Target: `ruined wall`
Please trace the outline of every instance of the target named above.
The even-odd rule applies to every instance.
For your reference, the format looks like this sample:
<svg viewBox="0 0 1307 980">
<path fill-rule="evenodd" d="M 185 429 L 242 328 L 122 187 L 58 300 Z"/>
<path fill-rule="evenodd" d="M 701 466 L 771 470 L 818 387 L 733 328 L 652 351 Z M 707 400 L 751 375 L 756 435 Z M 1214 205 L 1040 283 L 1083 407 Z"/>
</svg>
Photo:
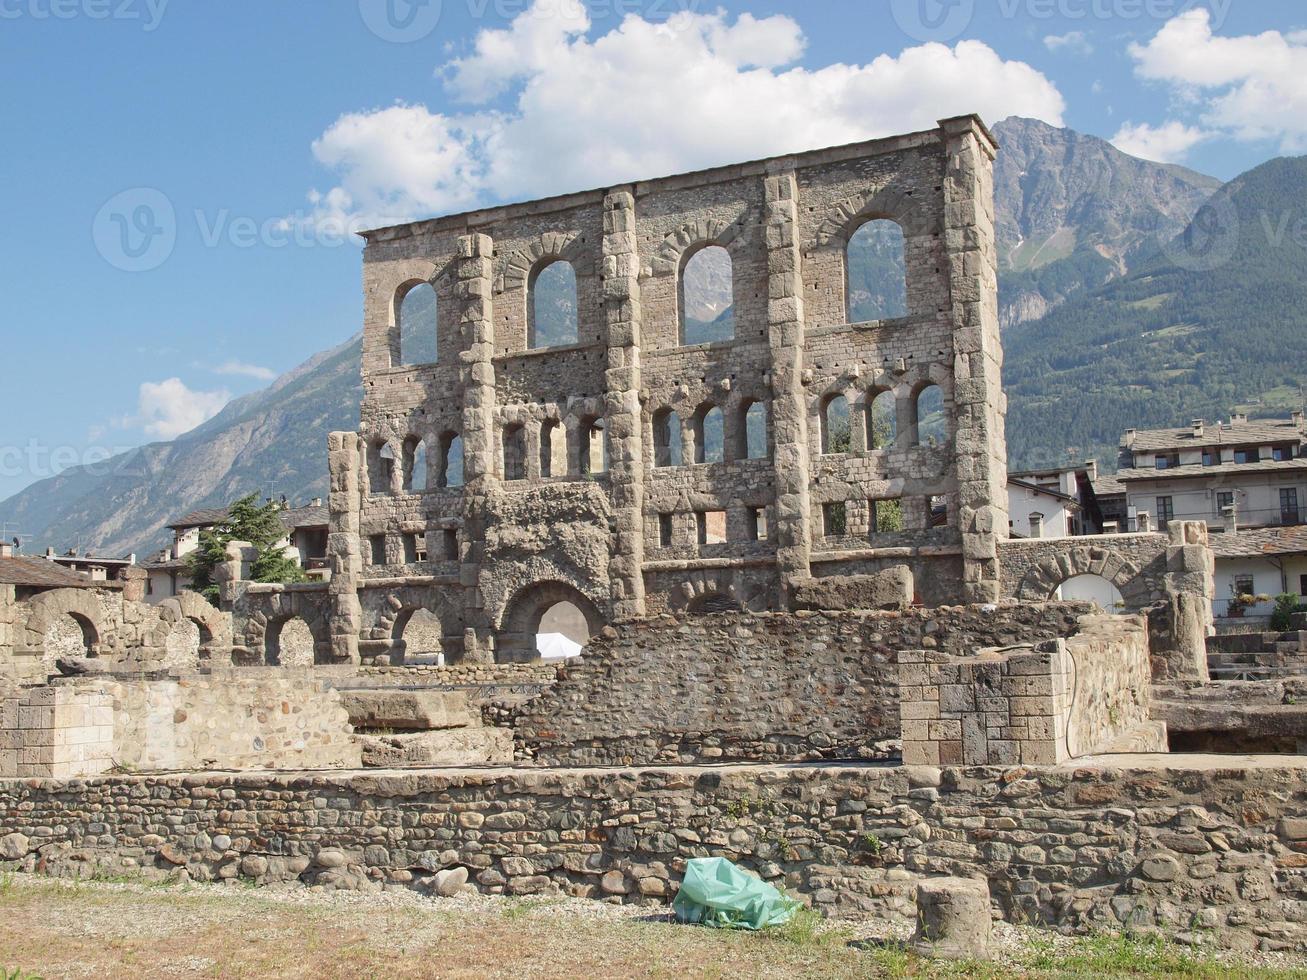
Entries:
<svg viewBox="0 0 1307 980">
<path fill-rule="evenodd" d="M 17 866 L 64 874 L 121 873 L 126 859 L 158 877 L 183 866 L 196 880 L 298 881 L 343 889 L 394 886 L 457 889 L 462 879 L 481 891 L 519 895 L 560 893 L 658 904 L 670 900 L 689 857 L 723 854 L 831 913 L 912 922 L 914 884 L 925 875 L 987 878 L 995 907 L 1009 921 L 1088 929 L 1155 928 L 1183 940 L 1306 951 L 1307 771 L 1300 767 L 1223 769 L 841 767 L 729 768 L 618 771 L 433 771 L 398 774 L 224 774 L 99 778 L 77 784 L 46 781 L 0 782 L 0 833 Z"/>
<path fill-rule="evenodd" d="M 379 581 L 426 577 L 440 588 L 427 607 L 441 617 L 449 658 L 479 662 L 531 658 L 530 630 L 548 601 L 567 597 L 599 624 L 713 603 L 757 610 L 789 608 L 792 581 L 912 566 L 923 602 L 992 601 L 998 597 L 997 540 L 1006 530 L 1004 403 L 1000 386 L 992 190 L 993 140 L 978 119 L 966 116 L 915 134 L 370 231 L 364 258 L 363 405 L 359 433 L 331 435 L 331 663 L 391 655 L 397 619 L 375 615 L 366 597 Z M 897 319 L 849 324 L 844 248 L 861 225 L 874 218 L 895 221 L 905 236 L 907 315 Z M 723 247 L 731 257 L 734 335 L 730 340 L 686 344 L 681 330 L 684 264 L 707 245 Z M 537 273 L 560 260 L 575 273 L 577 335 L 573 344 L 533 350 L 532 289 Z M 401 312 L 405 295 L 430 283 L 437 300 L 435 363 L 405 364 Z M 820 433 L 826 402 L 839 394 L 852 406 L 850 447 L 823 452 Z M 933 384 L 942 392 L 946 433 L 934 447 L 918 439 L 916 396 Z M 865 419 L 873 397 L 893 392 L 899 433 L 891 446 L 868 444 Z M 712 408 L 723 412 L 724 459 L 694 462 L 702 418 Z M 905 530 L 879 533 L 869 526 L 870 499 L 902 498 Z M 682 435 L 681 464 L 659 465 L 657 423 L 666 417 Z M 747 452 L 745 414 L 754 403 L 766 409 L 766 452 Z M 699 540 L 700 514 L 724 514 L 724 540 Z M 843 505 L 849 517 L 843 530 L 825 527 L 825 505 Z M 461 444 L 462 483 L 449 463 Z M 930 499 L 942 501 L 943 520 L 931 519 Z M 426 480 L 413 477 L 425 452 Z"/>
<path fill-rule="evenodd" d="M 927 647 L 956 653 L 1070 635 L 1088 607 L 1078 603 L 987 606 L 953 607 L 897 613 L 850 612 L 775 614 L 724 613 L 623 624 L 592 641 L 583 657 L 562 667 L 556 684 L 536 700 L 523 705 L 513 723 L 524 752 L 547 765 L 611 765 L 732 760 L 884 758 L 887 748 L 876 743 L 899 737 L 898 690 L 893 662 L 896 651 Z"/>
</svg>

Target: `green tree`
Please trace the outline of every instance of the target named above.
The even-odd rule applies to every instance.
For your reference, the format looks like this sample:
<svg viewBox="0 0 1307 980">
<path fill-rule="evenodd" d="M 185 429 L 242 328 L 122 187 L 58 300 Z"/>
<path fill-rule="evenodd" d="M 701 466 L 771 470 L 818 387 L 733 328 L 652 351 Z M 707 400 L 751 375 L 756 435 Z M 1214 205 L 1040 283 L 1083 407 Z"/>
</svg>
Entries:
<svg viewBox="0 0 1307 980">
<path fill-rule="evenodd" d="M 278 545 L 287 533 L 280 519 L 281 505 L 271 500 L 259 506 L 256 494 L 250 494 L 237 500 L 229 507 L 227 520 L 213 527 L 201 530 L 198 548 L 188 556 L 187 563 L 193 589 L 215 604 L 218 598 L 218 589 L 214 576 L 217 566 L 226 560 L 226 546 L 233 541 L 247 542 L 255 548 L 255 558 L 251 570 L 251 580 L 260 583 L 289 583 L 306 581 L 306 576 L 296 560 L 286 554 Z"/>
</svg>

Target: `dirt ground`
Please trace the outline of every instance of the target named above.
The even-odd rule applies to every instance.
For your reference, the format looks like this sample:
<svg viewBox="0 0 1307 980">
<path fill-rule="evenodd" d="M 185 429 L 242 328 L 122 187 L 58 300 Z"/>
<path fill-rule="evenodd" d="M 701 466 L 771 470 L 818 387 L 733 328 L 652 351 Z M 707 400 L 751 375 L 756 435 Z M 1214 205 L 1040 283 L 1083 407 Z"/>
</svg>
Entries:
<svg viewBox="0 0 1307 980">
<path fill-rule="evenodd" d="M 9 874 L 0 877 L 0 964 L 7 978 L 113 977 L 317 978 L 520 977 L 884 977 L 903 976 L 1082 977 L 1086 976 L 1307 977 L 1300 960 L 1262 956 L 1257 963 L 1215 959 L 1151 941 L 1098 938 L 1072 941 L 1005 926 L 998 928 L 1000 956 L 996 964 L 937 964 L 911 957 L 887 932 L 873 940 L 876 926 L 820 925 L 814 915 L 802 916 L 788 927 L 756 934 L 718 931 L 675 924 L 661 911 L 574 900 L 539 900 L 466 896 L 455 899 L 428 899 L 408 893 L 363 894 L 258 890 L 241 886 L 157 886 L 128 881 L 80 883 Z"/>
</svg>

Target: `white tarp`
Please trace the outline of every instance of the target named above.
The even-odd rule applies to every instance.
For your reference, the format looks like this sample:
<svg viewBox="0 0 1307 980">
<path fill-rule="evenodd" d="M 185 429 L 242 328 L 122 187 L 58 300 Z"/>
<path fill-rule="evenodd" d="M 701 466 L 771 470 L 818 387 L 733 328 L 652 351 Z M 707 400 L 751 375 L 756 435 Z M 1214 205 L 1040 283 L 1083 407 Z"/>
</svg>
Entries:
<svg viewBox="0 0 1307 980">
<path fill-rule="evenodd" d="M 537 649 L 543 660 L 550 660 L 565 659 L 581 655 L 582 646 L 561 633 L 538 633 L 536 643 Z"/>
</svg>

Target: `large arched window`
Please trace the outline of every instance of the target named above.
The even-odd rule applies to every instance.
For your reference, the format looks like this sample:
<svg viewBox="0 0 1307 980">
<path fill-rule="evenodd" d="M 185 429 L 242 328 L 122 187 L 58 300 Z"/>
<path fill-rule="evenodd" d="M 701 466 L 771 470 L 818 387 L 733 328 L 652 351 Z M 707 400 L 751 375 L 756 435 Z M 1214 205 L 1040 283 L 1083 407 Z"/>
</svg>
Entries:
<svg viewBox="0 0 1307 980">
<path fill-rule="evenodd" d="M 896 400 L 893 391 L 884 390 L 875 395 L 867 404 L 866 413 L 866 444 L 869 449 L 888 449 L 895 445 L 897 434 Z"/>
<path fill-rule="evenodd" d="M 405 441 L 403 459 L 403 487 L 406 492 L 421 492 L 427 489 L 428 471 L 426 446 L 422 440 L 415 436 Z"/>
<path fill-rule="evenodd" d="M 528 309 L 528 347 L 532 349 L 578 344 L 578 316 L 576 275 L 572 266 L 568 261 L 556 260 L 538 269 L 531 282 Z"/>
<path fill-rule="evenodd" d="M 507 481 L 521 480 L 527 478 L 526 467 L 527 452 L 525 427 L 519 424 L 507 426 L 503 433 L 503 478 Z"/>
<path fill-rule="evenodd" d="M 744 459 L 762 459 L 768 456 L 767 411 L 765 404 L 759 401 L 745 401 L 741 406 L 739 421 L 739 429 L 740 443 L 738 447 L 738 457 Z"/>
<path fill-rule="evenodd" d="M 845 397 L 839 393 L 827 398 L 823 406 L 821 432 L 821 448 L 823 454 L 848 453 L 851 449 L 851 434 L 849 406 Z"/>
<path fill-rule="evenodd" d="M 389 493 L 392 488 L 392 474 L 394 470 L 395 458 L 394 452 L 390 445 L 383 441 L 374 441 L 368 445 L 367 462 L 369 489 L 372 494 L 380 494 Z"/>
<path fill-rule="evenodd" d="M 905 244 L 902 228 L 892 220 L 876 219 L 865 222 L 850 238 L 846 250 L 846 288 L 848 319 L 850 323 L 897 318 L 907 315 Z"/>
<path fill-rule="evenodd" d="M 606 424 L 603 418 L 594 418 L 583 423 L 578 431 L 580 442 L 578 449 L 580 473 L 583 476 L 596 475 L 607 472 L 609 463 Z"/>
<path fill-rule="evenodd" d="M 409 365 L 436 363 L 438 358 L 437 331 L 437 298 L 434 288 L 428 283 L 418 283 L 401 292 L 396 307 L 400 344 L 400 364 Z"/>
<path fill-rule="evenodd" d="M 672 409 L 664 408 L 654 414 L 653 424 L 655 467 L 678 466 L 682 464 L 682 437 L 680 419 Z"/>
<path fill-rule="evenodd" d="M 547 419 L 541 423 L 540 436 L 540 477 L 545 478 L 566 476 L 568 470 L 566 442 L 565 434 L 559 422 L 554 419 Z"/>
<path fill-rule="evenodd" d="M 711 405 L 703 405 L 696 413 L 694 420 L 695 442 L 695 462 L 700 464 L 723 462 L 725 457 L 724 448 L 724 421 L 721 409 Z"/>
<path fill-rule="evenodd" d="M 681 270 L 679 303 L 681 344 L 688 345 L 730 340 L 735 336 L 732 259 L 729 252 L 721 246 L 706 246 L 692 253 Z"/>
<path fill-rule="evenodd" d="M 463 483 L 463 447 L 461 436 L 453 432 L 446 432 L 441 437 L 441 463 L 439 471 L 437 485 L 442 488 L 462 487 Z"/>
<path fill-rule="evenodd" d="M 925 387 L 918 392 L 915 403 L 916 444 L 924 446 L 936 446 L 943 445 L 946 437 L 946 424 L 943 395 L 939 386 L 932 384 Z"/>
</svg>

